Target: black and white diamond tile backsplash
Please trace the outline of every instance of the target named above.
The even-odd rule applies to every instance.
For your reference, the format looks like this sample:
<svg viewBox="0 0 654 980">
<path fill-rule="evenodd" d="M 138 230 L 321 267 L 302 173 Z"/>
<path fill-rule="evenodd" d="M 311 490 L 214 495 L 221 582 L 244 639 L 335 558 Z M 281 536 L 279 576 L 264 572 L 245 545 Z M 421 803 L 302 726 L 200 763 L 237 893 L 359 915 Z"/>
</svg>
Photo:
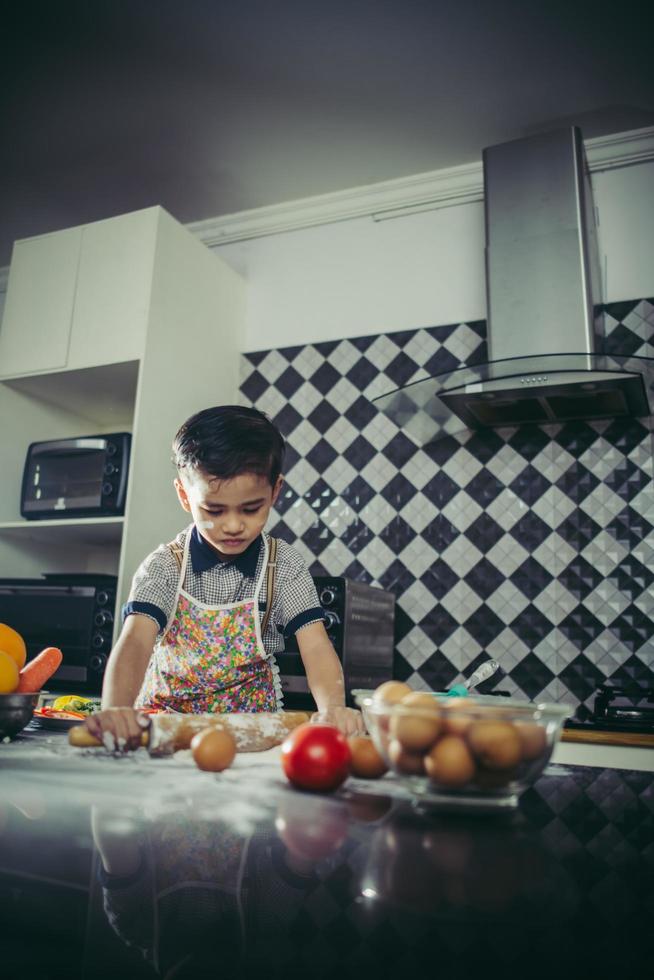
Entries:
<svg viewBox="0 0 654 980">
<path fill-rule="evenodd" d="M 287 439 L 286 483 L 269 525 L 271 532 L 290 542 L 303 554 L 313 574 L 343 575 L 387 588 L 397 596 L 396 676 L 419 688 L 441 689 L 469 674 L 480 661 L 492 656 L 502 665 L 498 687 L 520 697 L 565 701 L 585 712 L 598 685 L 607 678 L 654 687 L 654 486 L 652 418 L 487 430 L 450 437 L 421 449 L 371 403 L 372 398 L 420 378 L 486 359 L 485 323 L 481 321 L 251 353 L 242 357 L 241 397 L 273 418 Z M 605 350 L 654 357 L 654 298 L 607 305 Z"/>
</svg>

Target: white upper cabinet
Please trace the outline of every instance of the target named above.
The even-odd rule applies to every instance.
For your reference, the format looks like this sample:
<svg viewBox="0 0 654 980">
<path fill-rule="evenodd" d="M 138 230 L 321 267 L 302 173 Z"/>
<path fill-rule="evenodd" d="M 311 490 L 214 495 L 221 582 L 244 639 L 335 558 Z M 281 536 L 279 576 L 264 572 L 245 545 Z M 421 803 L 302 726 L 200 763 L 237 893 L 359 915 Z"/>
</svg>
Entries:
<svg viewBox="0 0 654 980">
<path fill-rule="evenodd" d="M 8 377 L 48 370 L 84 368 L 139 358 L 143 353 L 150 309 L 153 269 L 161 209 L 155 207 L 43 236 L 19 241 L 15 244 L 10 268 L 7 298 L 0 334 L 0 376 Z"/>
<path fill-rule="evenodd" d="M 67 368 L 79 368 L 139 358 L 143 352 L 149 313 L 159 208 L 152 208 L 83 226 L 83 231 Z"/>
<path fill-rule="evenodd" d="M 82 236 L 82 228 L 73 228 L 62 231 L 16 242 L 13 249 L 7 294 L 0 334 L 0 375 L 17 375 L 66 367 Z"/>
</svg>

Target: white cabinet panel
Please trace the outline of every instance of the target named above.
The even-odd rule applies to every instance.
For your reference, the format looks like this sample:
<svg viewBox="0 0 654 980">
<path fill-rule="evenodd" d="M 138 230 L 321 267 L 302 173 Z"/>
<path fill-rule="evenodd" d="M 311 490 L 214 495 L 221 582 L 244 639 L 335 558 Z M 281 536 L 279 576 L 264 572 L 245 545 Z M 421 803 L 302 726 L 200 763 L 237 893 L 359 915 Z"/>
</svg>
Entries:
<svg viewBox="0 0 654 980">
<path fill-rule="evenodd" d="M 66 365 L 82 235 L 82 228 L 72 228 L 49 235 L 18 241 L 14 247 L 6 301 L 0 336 L 0 377 L 60 368 Z"/>
<path fill-rule="evenodd" d="M 142 356 L 149 313 L 158 209 L 152 208 L 84 226 L 69 352 L 67 366 L 72 369 L 135 359 Z"/>
<path fill-rule="evenodd" d="M 58 321 L 60 337 L 57 364 L 39 357 L 39 330 L 34 328 L 12 367 L 12 377 L 0 379 L 0 575 L 36 576 L 45 571 L 118 573 L 118 608 L 127 597 L 133 574 L 145 556 L 162 541 L 170 540 L 187 521 L 173 490 L 169 443 L 184 418 L 222 398 L 227 404 L 238 400 L 238 338 L 242 335 L 245 311 L 245 285 L 241 278 L 161 208 L 157 207 L 43 237 L 52 239 L 53 259 L 41 254 L 41 240 L 26 240 L 32 265 L 28 276 L 14 261 L 10 270 L 10 287 L 31 297 L 31 288 L 41 283 L 40 315 L 30 314 L 27 322 L 52 322 L 54 286 L 69 300 Z M 20 515 L 20 488 L 26 452 L 29 442 L 111 431 L 133 432 L 126 511 L 116 522 L 26 521 Z M 74 241 L 67 293 L 63 288 L 62 257 Z"/>
</svg>

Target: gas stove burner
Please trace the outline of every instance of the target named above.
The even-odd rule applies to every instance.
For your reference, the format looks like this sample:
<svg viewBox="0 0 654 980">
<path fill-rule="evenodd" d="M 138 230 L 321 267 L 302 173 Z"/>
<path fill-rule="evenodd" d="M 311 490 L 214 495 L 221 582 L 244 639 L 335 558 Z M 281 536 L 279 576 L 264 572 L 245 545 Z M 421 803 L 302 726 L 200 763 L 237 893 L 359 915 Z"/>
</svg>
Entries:
<svg viewBox="0 0 654 980">
<path fill-rule="evenodd" d="M 654 689 L 640 687 L 636 685 L 613 685 L 609 683 L 601 686 L 596 693 L 593 714 L 593 719 L 597 727 L 607 727 L 644 732 L 654 731 Z"/>
</svg>

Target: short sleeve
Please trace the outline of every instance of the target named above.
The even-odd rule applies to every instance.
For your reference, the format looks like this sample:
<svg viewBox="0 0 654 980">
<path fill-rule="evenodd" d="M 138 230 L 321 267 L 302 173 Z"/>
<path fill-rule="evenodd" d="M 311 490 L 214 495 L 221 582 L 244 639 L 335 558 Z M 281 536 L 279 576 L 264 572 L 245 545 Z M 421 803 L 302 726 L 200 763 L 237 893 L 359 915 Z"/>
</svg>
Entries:
<svg viewBox="0 0 654 980">
<path fill-rule="evenodd" d="M 124 616 L 134 613 L 141 613 L 149 616 L 157 621 L 161 633 L 172 616 L 175 608 L 179 578 L 179 569 L 176 559 L 167 545 L 162 545 L 142 562 L 133 578 L 128 600 L 123 609 Z"/>
<path fill-rule="evenodd" d="M 282 542 L 280 546 L 284 569 L 283 581 L 280 582 L 281 616 L 283 632 L 286 637 L 293 635 L 301 628 L 314 622 L 322 622 L 325 618 L 318 596 L 315 584 L 300 554 L 289 545 Z"/>
</svg>

